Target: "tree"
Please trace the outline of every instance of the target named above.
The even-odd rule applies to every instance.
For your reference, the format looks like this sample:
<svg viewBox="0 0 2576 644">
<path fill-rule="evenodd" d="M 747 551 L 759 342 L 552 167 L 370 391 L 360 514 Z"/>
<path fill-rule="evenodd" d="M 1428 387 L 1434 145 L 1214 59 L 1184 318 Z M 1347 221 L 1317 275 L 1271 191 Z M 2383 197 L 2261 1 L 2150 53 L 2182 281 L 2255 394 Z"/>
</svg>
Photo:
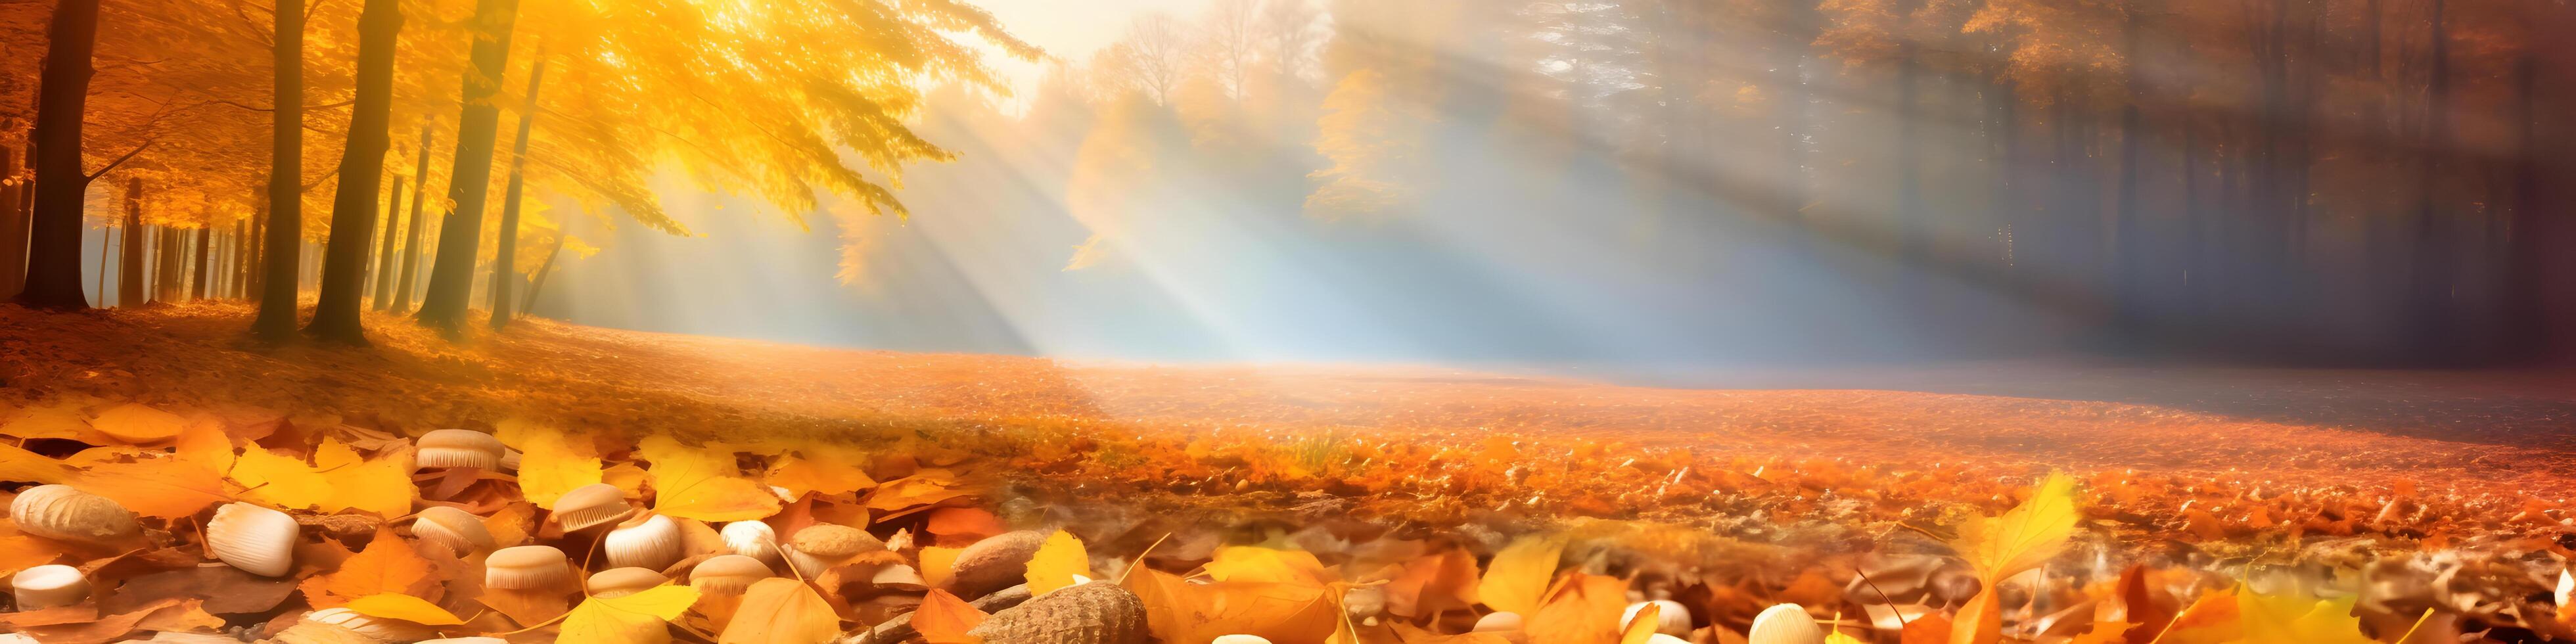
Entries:
<svg viewBox="0 0 2576 644">
<path fill-rule="evenodd" d="M 280 4 L 274 9 L 273 50 L 274 60 L 272 144 L 263 264 L 262 293 L 252 331 L 257 337 L 273 342 L 288 339 L 297 325 L 297 299 L 302 221 L 303 67 L 304 13 L 302 0 Z"/>
<path fill-rule="evenodd" d="M 498 106 L 491 101 L 500 92 L 499 81 L 505 70 L 512 30 L 518 13 L 518 0 L 478 0 L 473 21 L 476 26 L 471 56 L 472 70 L 464 77 L 463 103 L 448 199 L 454 206 L 445 214 L 426 296 L 416 319 L 424 325 L 452 334 L 460 332 L 469 301 L 475 260 L 491 168 L 491 160 L 498 124 Z"/>
<path fill-rule="evenodd" d="M 497 238 L 496 262 L 490 289 L 494 296 L 490 324 L 496 330 L 502 329 L 513 316 L 511 312 L 511 286 L 518 278 L 514 264 L 520 225 L 520 209 L 523 201 L 524 169 L 539 94 L 545 75 L 546 63 L 541 53 L 530 74 L 512 154 L 512 161 L 504 199 L 503 214 Z"/>
<path fill-rule="evenodd" d="M 84 192 L 96 174 L 85 173 L 82 166 L 82 124 L 89 83 L 94 72 L 91 59 L 98 25 L 99 0 L 59 0 L 47 33 L 48 41 L 34 134 L 36 173 L 34 220 L 31 229 L 26 289 L 18 295 L 18 301 L 29 306 L 75 310 L 88 307 L 80 283 L 79 248 Z"/>
<path fill-rule="evenodd" d="M 407 227 L 400 247 L 401 261 L 399 273 L 393 282 L 394 296 L 391 304 L 386 310 L 399 314 L 409 312 L 412 297 L 418 286 L 415 269 L 421 258 L 422 251 L 420 245 L 424 225 L 422 204 L 430 162 L 432 136 L 430 124 L 423 122 L 419 150 Z"/>
<path fill-rule="evenodd" d="M 360 41 L 357 91 L 341 162 L 332 220 L 316 312 L 306 331 L 322 339 L 356 345 L 365 345 L 360 315 L 364 292 L 369 236 L 374 229 L 374 205 L 383 172 L 384 157 L 391 145 L 390 116 L 396 39 L 403 23 L 398 0 L 367 0 L 359 25 Z"/>
</svg>

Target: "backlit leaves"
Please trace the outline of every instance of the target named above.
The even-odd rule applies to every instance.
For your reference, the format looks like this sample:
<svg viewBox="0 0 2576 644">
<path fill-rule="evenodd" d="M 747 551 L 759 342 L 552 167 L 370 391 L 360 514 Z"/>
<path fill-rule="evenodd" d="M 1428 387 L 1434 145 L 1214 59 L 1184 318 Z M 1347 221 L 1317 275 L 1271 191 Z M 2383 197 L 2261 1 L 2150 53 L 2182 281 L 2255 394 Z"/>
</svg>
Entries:
<svg viewBox="0 0 2576 644">
<path fill-rule="evenodd" d="M 911 616 L 909 623 L 929 644 L 980 644 L 981 638 L 968 635 L 968 631 L 981 624 L 987 615 L 956 596 L 943 590 L 933 590 L 923 600 L 922 604 Z"/>
<path fill-rule="evenodd" d="M 758 519 L 777 513 L 781 504 L 777 496 L 756 482 L 740 476 L 730 453 L 686 446 L 666 435 L 645 438 L 638 446 L 638 456 L 648 462 L 649 481 L 655 490 L 654 511 L 672 516 L 710 521 L 730 521 Z"/>
<path fill-rule="evenodd" d="M 719 644 L 759 644 L 769 642 L 811 642 L 828 641 L 839 632 L 839 619 L 831 607 L 805 583 L 791 578 L 768 578 L 754 583 L 744 595 L 740 606 L 719 638 Z"/>
<path fill-rule="evenodd" d="M 1477 594 L 1485 603 L 1499 611 L 1512 612 L 1528 615 L 1536 612 L 1546 594 L 1565 543 L 1562 536 L 1538 537 L 1522 537 L 1495 555 L 1477 588 Z"/>
<path fill-rule="evenodd" d="M 564 493 L 579 487 L 602 482 L 601 459 L 596 455 L 569 445 L 564 432 L 521 421 L 504 421 L 496 426 L 495 436 L 522 452 L 518 480 L 525 498 L 539 507 L 551 509 L 554 501 Z"/>
<path fill-rule="evenodd" d="M 1042 595 L 1077 583 L 1076 576 L 1091 576 L 1090 562 L 1083 542 L 1066 531 L 1058 530 L 1048 537 L 1026 567 L 1025 578 L 1032 595 Z"/>
<path fill-rule="evenodd" d="M 671 641 L 668 622 L 677 618 L 699 598 L 700 592 L 691 587 L 679 585 L 663 585 L 633 594 L 611 598 L 587 597 L 562 622 L 561 641 L 609 644 L 657 644 Z"/>
</svg>

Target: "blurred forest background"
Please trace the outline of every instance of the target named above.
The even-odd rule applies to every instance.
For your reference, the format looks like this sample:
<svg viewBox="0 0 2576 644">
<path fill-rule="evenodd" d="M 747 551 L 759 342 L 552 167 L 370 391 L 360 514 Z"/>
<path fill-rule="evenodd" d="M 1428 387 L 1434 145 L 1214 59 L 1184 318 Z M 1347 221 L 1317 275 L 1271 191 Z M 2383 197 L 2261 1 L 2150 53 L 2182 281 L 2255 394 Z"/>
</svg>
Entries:
<svg viewBox="0 0 2576 644">
<path fill-rule="evenodd" d="M 523 229 L 504 235 L 487 219 L 474 306 L 502 302 L 584 324 L 841 345 L 1163 360 L 1369 360 L 1714 364 L 2012 356 L 2073 351 L 2325 364 L 2437 366 L 2528 363 L 2567 357 L 2576 309 L 2576 42 L 2576 7 L 2548 0 L 1212 0 L 1183 12 L 1146 12 L 1100 52 L 1048 52 L 1043 80 L 1010 92 L 975 57 L 1025 47 L 992 31 L 994 46 L 811 32 L 817 44 L 852 39 L 893 63 L 871 88 L 936 87 L 882 104 L 913 133 L 831 152 L 861 162 L 866 189 L 812 191 L 799 164 L 819 149 L 803 141 L 736 152 L 620 145 L 630 131 L 746 115 L 724 142 L 761 141 L 764 112 L 706 105 L 662 121 L 673 96 L 733 96 L 724 77 L 620 83 L 653 34 L 586 31 L 577 15 L 522 19 L 514 56 L 566 62 L 541 95 L 523 66 L 503 76 L 495 103 L 515 117 L 536 93 L 541 119 L 524 174 L 534 189 Z M 270 114 L 149 98 L 264 85 L 257 34 L 228 36 L 250 61 L 179 77 L 166 37 L 235 20 L 215 2 L 193 23 L 154 16 L 144 0 L 109 0 L 100 44 L 99 101 L 136 101 L 92 118 L 124 139 L 92 144 L 93 168 L 141 144 L 129 181 L 92 191 L 83 255 L 97 305 L 136 300 L 120 277 L 158 247 L 231 258 L 223 239 L 254 234 L 268 149 L 263 141 L 181 140 L 263 130 Z M 384 203 L 408 182 L 444 191 L 449 145 L 411 146 L 450 135 L 460 51 L 425 69 L 418 114 L 397 107 Z M 0 111 L 24 135 L 47 1 L 6 1 L 9 53 Z M 461 50 L 465 39 L 436 35 L 470 12 L 431 7 L 403 45 Z M 389 245 L 373 298 L 404 308 L 417 281 Z M 328 66 L 309 72 L 313 105 L 329 108 L 349 82 Z M 609 69 L 576 54 L 585 42 L 625 43 Z M 329 209 L 315 207 L 302 230 L 318 255 Z M 316 5 L 313 20 L 355 20 L 356 2 Z M 328 200 L 326 154 L 302 180 Z M 941 19 L 921 28 L 973 34 L 977 21 Z"/>
</svg>

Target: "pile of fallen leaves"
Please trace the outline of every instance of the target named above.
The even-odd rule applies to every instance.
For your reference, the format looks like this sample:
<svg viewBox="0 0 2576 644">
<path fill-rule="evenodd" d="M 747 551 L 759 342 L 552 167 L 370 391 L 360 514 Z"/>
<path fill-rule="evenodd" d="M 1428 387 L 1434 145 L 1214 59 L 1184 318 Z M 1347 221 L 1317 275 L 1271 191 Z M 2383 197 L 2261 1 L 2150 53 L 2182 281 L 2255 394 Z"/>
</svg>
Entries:
<svg viewBox="0 0 2576 644">
<path fill-rule="evenodd" d="M 1039 642 L 1188 644 L 1446 642 L 1571 644 L 1908 642 L 2273 643 L 2576 640 L 2555 606 L 2567 604 L 2566 546 L 2540 530 L 2482 523 L 2500 511 L 2395 488 L 2375 507 L 2357 507 L 2353 490 L 2267 490 L 2249 482 L 2130 479 L 2116 473 L 1979 480 L 1935 465 L 1903 471 L 1812 463 L 1741 463 L 1682 450 L 1648 450 L 1579 480 L 1564 469 L 1601 466 L 1600 444 L 1552 460 L 1509 452 L 1538 447 L 1493 441 L 1474 454 L 1336 438 L 1319 442 L 1195 439 L 1170 445 L 1126 439 L 1039 441 L 1026 434 L 876 436 L 837 441 L 739 436 L 716 442 L 512 421 L 415 437 L 341 418 L 240 407 L 177 409 L 66 396 L 0 414 L 0 481 L 14 489 L 0 535 L 0 567 L 17 591 L 0 627 L 50 643 L 205 635 L 290 642 L 424 641 L 445 638 L 588 642 Z M 1465 489 L 1536 489 L 1533 497 L 1380 521 L 1339 511 L 1348 498 L 1404 494 L 1422 500 Z M 2505 522 L 2555 526 L 2559 507 L 2529 503 Z M 1195 508 L 1125 497 L 1146 485 L 1202 500 Z M 1676 506 L 1700 510 L 1692 523 L 1582 515 L 1638 515 Z M 1073 472 L 1101 483 L 1039 484 Z"/>
</svg>

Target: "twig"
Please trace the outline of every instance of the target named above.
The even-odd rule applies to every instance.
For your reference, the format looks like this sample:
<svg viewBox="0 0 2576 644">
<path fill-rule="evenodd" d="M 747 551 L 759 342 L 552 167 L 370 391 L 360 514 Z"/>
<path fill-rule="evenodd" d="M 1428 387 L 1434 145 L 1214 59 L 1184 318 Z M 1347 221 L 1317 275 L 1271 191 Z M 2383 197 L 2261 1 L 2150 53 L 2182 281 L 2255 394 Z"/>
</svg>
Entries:
<svg viewBox="0 0 2576 644">
<path fill-rule="evenodd" d="M 1893 601 L 1891 596 L 1883 591 L 1859 566 L 1854 566 L 1855 572 L 1872 590 L 1880 595 L 1883 602 L 1887 604 L 1900 623 L 1900 629 L 1910 625 L 1904 617 L 1900 608 Z"/>
<path fill-rule="evenodd" d="M 842 640 L 842 644 L 895 644 L 916 637 L 919 633 L 910 625 L 911 613 L 905 613 L 891 618 L 872 627 Z M 995 592 L 970 602 L 970 606 L 989 614 L 1011 608 L 1029 600 L 1032 596 L 1026 585 L 1022 584 Z"/>
</svg>

